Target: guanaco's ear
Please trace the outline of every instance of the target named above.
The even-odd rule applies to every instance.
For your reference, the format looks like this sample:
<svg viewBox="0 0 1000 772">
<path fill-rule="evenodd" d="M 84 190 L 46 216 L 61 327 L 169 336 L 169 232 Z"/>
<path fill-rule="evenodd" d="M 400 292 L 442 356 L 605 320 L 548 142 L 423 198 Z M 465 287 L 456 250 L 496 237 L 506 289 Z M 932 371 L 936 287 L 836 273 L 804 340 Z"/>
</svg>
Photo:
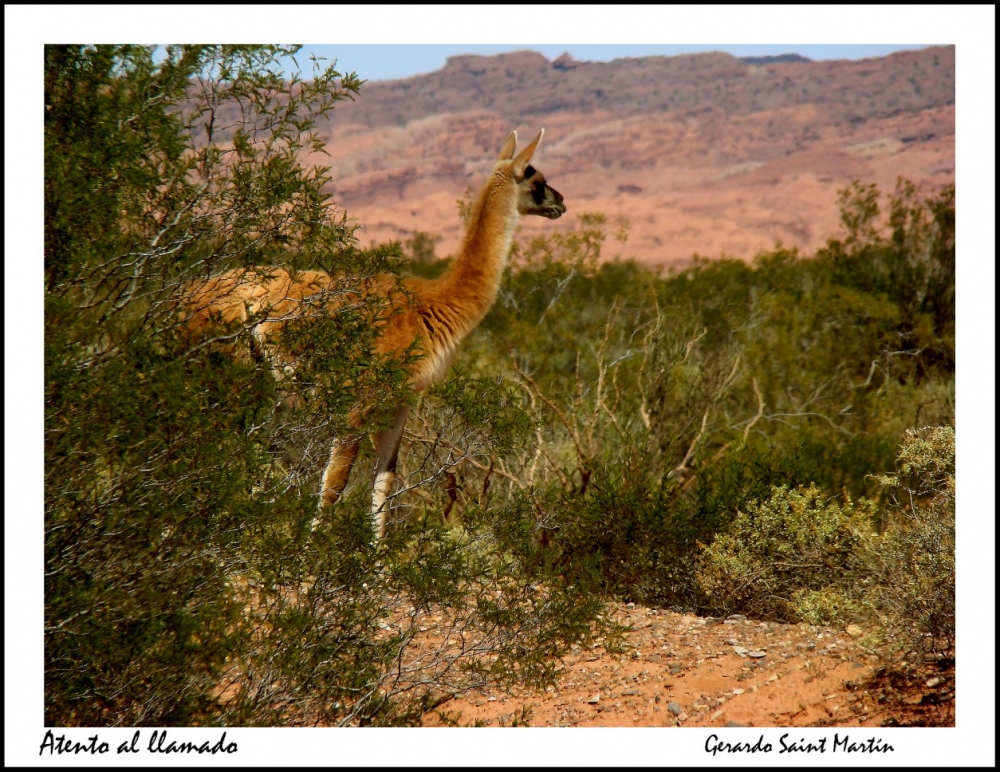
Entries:
<svg viewBox="0 0 1000 772">
<path fill-rule="evenodd" d="M 545 129 L 541 129 L 533 141 L 519 153 L 513 164 L 513 170 L 516 177 L 520 178 L 538 147 L 542 139 Z"/>
<path fill-rule="evenodd" d="M 516 131 L 512 131 L 505 142 L 498 157 L 497 162 L 510 160 L 513 156 L 517 141 Z"/>
</svg>

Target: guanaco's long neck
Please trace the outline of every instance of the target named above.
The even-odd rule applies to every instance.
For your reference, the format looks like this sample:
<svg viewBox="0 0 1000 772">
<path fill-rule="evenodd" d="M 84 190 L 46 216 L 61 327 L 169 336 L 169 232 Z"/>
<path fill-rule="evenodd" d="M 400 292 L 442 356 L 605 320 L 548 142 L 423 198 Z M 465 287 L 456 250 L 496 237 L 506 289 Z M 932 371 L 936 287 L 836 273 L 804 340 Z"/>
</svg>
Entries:
<svg viewBox="0 0 1000 772">
<path fill-rule="evenodd" d="M 517 192 L 512 180 L 494 172 L 474 201 L 461 247 L 454 262 L 438 282 L 438 295 L 443 301 L 460 305 L 467 332 L 477 325 L 489 310 L 496 298 L 512 242 L 519 215 L 517 208 Z"/>
</svg>

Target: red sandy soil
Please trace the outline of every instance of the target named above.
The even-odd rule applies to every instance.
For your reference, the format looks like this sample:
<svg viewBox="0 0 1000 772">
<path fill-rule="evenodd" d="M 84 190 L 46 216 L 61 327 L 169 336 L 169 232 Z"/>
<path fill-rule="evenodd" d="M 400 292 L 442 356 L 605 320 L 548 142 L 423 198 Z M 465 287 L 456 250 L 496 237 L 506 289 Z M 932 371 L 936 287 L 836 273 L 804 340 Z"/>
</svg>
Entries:
<svg viewBox="0 0 1000 772">
<path fill-rule="evenodd" d="M 577 647 L 563 661 L 565 668 L 556 685 L 544 691 L 476 692 L 446 702 L 424 717 L 423 725 L 548 726 L 742 726 L 749 727 L 822 726 L 852 727 L 913 725 L 954 726 L 954 670 L 928 670 L 908 677 L 887 675 L 879 670 L 879 658 L 844 631 L 816 626 L 759 622 L 742 618 L 704 618 L 628 604 L 616 604 L 615 619 L 630 627 L 621 653 L 610 653 L 599 640 L 589 650 Z"/>
</svg>

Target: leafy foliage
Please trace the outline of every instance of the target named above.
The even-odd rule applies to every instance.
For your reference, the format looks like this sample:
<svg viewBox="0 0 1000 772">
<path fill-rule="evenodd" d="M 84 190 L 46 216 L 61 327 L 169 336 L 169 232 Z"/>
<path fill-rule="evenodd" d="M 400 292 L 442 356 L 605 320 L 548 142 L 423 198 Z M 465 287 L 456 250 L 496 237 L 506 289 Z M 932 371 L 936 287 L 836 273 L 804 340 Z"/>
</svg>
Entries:
<svg viewBox="0 0 1000 772">
<path fill-rule="evenodd" d="M 845 235 L 808 256 L 776 247 L 748 264 L 723 258 L 664 273 L 603 253 L 613 244 L 605 216 L 585 213 L 576 229 L 516 244 L 496 305 L 465 344 L 461 370 L 412 402 L 386 540 L 373 546 L 365 483 L 357 485 L 314 527 L 317 482 L 332 437 L 344 431 L 353 412 L 376 429 L 403 396 L 409 356 L 375 356 L 379 299 L 358 292 L 375 273 L 441 274 L 433 234 L 418 233 L 404 245 L 362 250 L 323 192 L 327 170 L 299 166 L 299 150 L 316 146 L 315 122 L 362 86 L 356 76 L 316 65 L 311 80 L 284 80 L 272 65 L 292 49 L 270 46 L 172 47 L 160 64 L 144 46 L 46 48 L 45 309 L 45 591 L 46 722 L 56 724 L 412 724 L 451 694 L 482 686 L 551 683 L 565 647 L 599 632 L 613 645 L 615 629 L 602 610 L 609 595 L 664 605 L 813 621 L 872 620 L 909 650 L 948 647 L 954 623 L 954 188 L 921 199 L 913 185 L 900 181 L 882 218 L 877 188 L 855 184 L 840 196 Z M 191 284 L 228 269 L 325 270 L 332 281 L 281 333 L 282 356 L 269 361 L 252 333 L 260 315 L 217 328 L 208 339 L 189 336 L 179 310 Z"/>
<path fill-rule="evenodd" d="M 865 557 L 873 576 L 868 604 L 883 620 L 883 633 L 893 641 L 897 650 L 928 653 L 952 651 L 955 641 L 955 433 L 951 426 L 907 430 L 900 452 L 895 474 L 879 475 L 876 479 L 887 488 L 891 495 L 883 533 Z"/>
<path fill-rule="evenodd" d="M 278 47 L 186 47 L 169 49 L 163 63 L 154 63 L 151 49 L 137 46 L 51 46 L 46 49 L 45 100 L 46 662 L 46 720 L 62 723 L 199 723 L 218 711 L 215 690 L 223 663 L 253 639 L 230 585 L 247 560 L 245 536 L 283 494 L 268 436 L 278 436 L 277 389 L 269 373 L 188 342 L 178 334 L 176 304 L 191 278 L 281 254 L 293 263 L 306 253 L 331 262 L 349 253 L 361 276 L 381 263 L 381 255 L 350 253 L 351 229 L 324 206 L 323 171 L 300 168 L 295 155 L 312 137 L 313 120 L 358 90 L 357 78 L 318 68 L 311 84 L 285 83 L 267 67 L 286 50 Z M 364 353 L 364 342 L 341 358 L 347 363 Z"/>
<path fill-rule="evenodd" d="M 767 501 L 751 505 L 746 512 L 739 512 L 727 532 L 718 536 L 703 554 L 704 564 L 699 574 L 699 582 L 706 593 L 723 611 L 740 610 L 752 615 L 795 621 L 801 618 L 799 605 L 804 602 L 811 610 L 810 621 L 830 622 L 831 589 L 853 586 L 859 579 L 860 562 L 858 556 L 871 528 L 871 505 L 866 503 L 856 507 L 849 499 L 841 505 L 829 500 L 814 486 L 792 490 L 783 486 L 775 488 Z"/>
<path fill-rule="evenodd" d="M 955 433 L 948 426 L 907 431 L 899 452 L 897 473 L 874 476 L 891 493 L 888 507 L 863 499 L 855 505 L 848 499 L 841 505 L 825 498 L 817 488 L 775 488 L 768 500 L 739 513 L 729 529 L 703 551 L 699 577 L 702 588 L 721 610 L 737 609 L 758 615 L 814 623 L 869 622 L 872 641 L 892 642 L 888 653 L 934 654 L 953 650 L 955 638 Z"/>
<path fill-rule="evenodd" d="M 566 582 L 538 583 L 531 513 L 515 507 L 468 520 L 459 539 L 433 513 L 400 523 L 386 543 L 373 547 L 365 495 L 356 490 L 314 529 L 317 481 L 333 435 L 344 430 L 353 411 L 375 429 L 405 392 L 406 358 L 374 355 L 380 299 L 358 293 L 368 277 L 398 270 L 399 248 L 358 249 L 350 222 L 336 214 L 324 192 L 326 169 L 301 167 L 299 150 L 316 146 L 315 122 L 362 85 L 356 76 L 316 65 L 309 81 L 277 75 L 277 58 L 296 50 L 272 46 L 171 47 L 159 64 L 148 47 L 56 46 L 46 49 L 45 542 L 46 722 L 71 725 L 274 724 L 412 724 L 443 695 L 487 684 L 548 683 L 565 646 L 588 636 L 602 604 Z M 332 283 L 283 328 L 278 359 L 269 364 L 253 334 L 259 313 L 199 337 L 185 327 L 182 310 L 193 283 L 224 270 L 264 266 L 327 271 Z M 504 457 L 531 423 L 502 382 L 458 377 L 425 398 L 446 414 L 459 458 Z M 430 618 L 446 619 L 444 640 L 427 640 L 422 629 Z M 451 461 L 430 453 L 429 481 L 444 477 Z"/>
<path fill-rule="evenodd" d="M 465 360 L 473 373 L 485 378 L 513 376 L 535 425 L 534 441 L 515 448 L 493 479 L 492 495 L 531 500 L 545 541 L 552 544 L 552 569 L 626 598 L 687 608 L 736 609 L 743 602 L 717 587 L 710 596 L 697 576 L 703 548 L 770 499 L 776 486 L 790 496 L 800 488 L 855 499 L 880 495 L 875 474 L 893 466 L 900 435 L 924 423 L 948 425 L 954 416 L 953 294 L 944 278 L 954 263 L 953 188 L 920 200 L 911 185 L 902 181 L 889 201 L 889 221 L 881 225 L 876 188 L 857 185 L 842 192 L 841 205 L 846 235 L 807 257 L 781 248 L 759 254 L 751 264 L 730 260 L 696 260 L 692 267 L 663 275 L 624 259 L 601 260 L 609 225 L 601 215 L 582 215 L 576 230 L 517 245 L 498 302 L 466 346 Z M 767 607 L 771 616 L 823 618 L 857 608 L 849 598 L 834 603 L 821 572 Z M 480 491 L 489 465 L 458 464 L 459 491 Z M 861 529 L 866 516 L 876 528 L 886 515 L 863 502 L 837 511 Z M 894 282 L 916 276 L 936 277 L 920 295 L 904 292 Z M 821 507 L 805 507 L 803 535 L 834 511 Z"/>
</svg>

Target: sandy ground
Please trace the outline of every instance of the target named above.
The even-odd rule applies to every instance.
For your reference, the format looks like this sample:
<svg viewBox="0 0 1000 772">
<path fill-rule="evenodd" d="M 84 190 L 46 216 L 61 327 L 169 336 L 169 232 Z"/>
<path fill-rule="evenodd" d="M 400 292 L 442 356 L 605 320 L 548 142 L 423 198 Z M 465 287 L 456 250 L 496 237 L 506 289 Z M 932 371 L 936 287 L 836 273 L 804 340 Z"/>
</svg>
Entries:
<svg viewBox="0 0 1000 772">
<path fill-rule="evenodd" d="M 629 627 L 623 652 L 609 652 L 600 640 L 588 649 L 577 647 L 563 660 L 564 670 L 556 686 L 543 691 L 476 692 L 448 701 L 424 716 L 423 725 L 552 726 L 699 726 L 724 727 L 954 725 L 954 672 L 922 672 L 908 679 L 890 678 L 880 672 L 876 654 L 865 649 L 845 631 L 814 626 L 759 622 L 736 616 L 726 619 L 696 617 L 629 604 L 615 607 L 615 619 Z"/>
</svg>

